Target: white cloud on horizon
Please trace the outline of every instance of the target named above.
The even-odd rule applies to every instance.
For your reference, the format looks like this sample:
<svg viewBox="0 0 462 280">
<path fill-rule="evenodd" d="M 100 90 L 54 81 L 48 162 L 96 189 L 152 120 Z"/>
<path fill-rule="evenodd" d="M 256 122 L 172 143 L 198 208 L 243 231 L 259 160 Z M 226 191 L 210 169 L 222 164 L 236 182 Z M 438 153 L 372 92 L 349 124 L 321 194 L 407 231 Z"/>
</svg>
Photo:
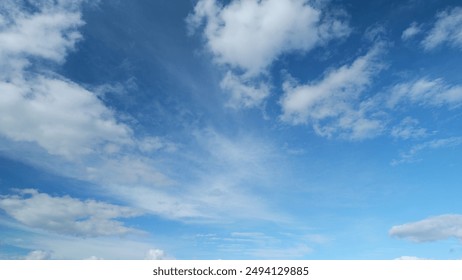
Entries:
<svg viewBox="0 0 462 280">
<path fill-rule="evenodd" d="M 428 259 L 422 258 L 421 258 L 414 256 L 402 256 L 394 259 L 397 260 L 426 260 Z"/>
<path fill-rule="evenodd" d="M 456 238 L 462 240 L 462 215 L 449 214 L 426 218 L 420 221 L 394 226 L 389 231 L 390 236 L 394 237 L 407 239 L 414 242 L 428 242 L 442 240 L 450 238 Z"/>
<path fill-rule="evenodd" d="M 283 111 L 281 118 L 284 121 L 295 125 L 300 124 L 312 124 L 315 130 L 319 135 L 329 137 L 339 134 L 346 138 L 355 139 L 362 139 L 377 135 L 383 130 L 383 125 L 380 120 L 368 117 L 367 114 L 372 104 L 367 100 L 362 102 L 360 97 L 363 92 L 372 82 L 372 78 L 383 69 L 384 65 L 380 62 L 379 57 L 383 50 L 383 46 L 378 42 L 367 54 L 358 58 L 349 65 L 344 65 L 325 73 L 323 79 L 312 83 L 300 85 L 290 80 L 284 81 L 284 95 L 280 101 Z"/>
<path fill-rule="evenodd" d="M 458 48 L 462 48 L 462 7 L 456 7 L 441 12 L 436 15 L 436 21 L 432 28 L 424 39 L 421 43 L 424 49 L 428 51 L 436 48 L 441 45 L 446 44 L 450 46 Z"/>
<path fill-rule="evenodd" d="M 52 253 L 39 250 L 36 250 L 29 252 L 25 257 L 26 260 L 47 260 L 51 259 L 51 254 Z"/>
<path fill-rule="evenodd" d="M 35 228 L 66 235 L 85 237 L 90 237 L 114 235 L 121 235 L 138 232 L 137 230 L 124 226 L 122 222 L 115 220 L 118 218 L 127 218 L 141 216 L 140 212 L 129 208 L 91 200 L 82 201 L 68 196 L 60 197 L 54 197 L 44 193 L 40 193 L 33 189 L 26 189 L 22 190 L 18 190 L 19 195 L 6 195 L 0 196 L 0 208 L 4 210 L 7 214 L 19 222 L 29 227 Z"/>
<path fill-rule="evenodd" d="M 17 256 L 17 259 L 51 259 L 60 260 L 64 259 L 75 260 L 144 260 L 148 257 L 158 257 L 158 259 L 175 259 L 161 249 L 153 249 L 153 246 L 156 242 L 152 240 L 132 240 L 124 238 L 103 237 L 93 238 L 81 238 L 58 235 L 45 235 L 33 233 L 29 233 L 14 240 L 8 240 L 9 243 L 17 247 L 27 250 L 32 250 L 25 256 Z"/>
<path fill-rule="evenodd" d="M 149 249 L 147 253 L 146 254 L 145 259 L 148 260 L 165 260 L 170 259 L 163 250 L 157 249 Z"/>
</svg>

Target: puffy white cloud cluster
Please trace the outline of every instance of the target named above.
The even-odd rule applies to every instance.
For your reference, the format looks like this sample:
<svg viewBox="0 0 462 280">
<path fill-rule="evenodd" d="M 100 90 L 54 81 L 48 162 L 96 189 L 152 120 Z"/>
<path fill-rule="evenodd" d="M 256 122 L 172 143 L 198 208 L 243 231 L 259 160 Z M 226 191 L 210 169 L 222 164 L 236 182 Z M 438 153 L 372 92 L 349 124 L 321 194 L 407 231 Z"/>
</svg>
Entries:
<svg viewBox="0 0 462 280">
<path fill-rule="evenodd" d="M 30 1 L 36 12 L 24 9 L 14 1 L 6 0 L 0 14 L 0 91 L 2 95 L 0 99 L 0 134 L 12 140 L 35 143 L 51 154 L 71 158 L 90 153 L 101 146 L 110 143 L 121 145 L 131 142 L 131 131 L 129 127 L 118 122 L 113 111 L 105 105 L 95 94 L 79 85 L 44 68 L 40 68 L 40 63 L 32 63 L 38 60 L 55 63 L 62 63 L 69 51 L 74 49 L 77 43 L 82 37 L 78 29 L 83 23 L 79 7 L 80 1 Z"/>
<path fill-rule="evenodd" d="M 207 47 L 213 55 L 216 63 L 230 67 L 221 84 L 223 88 L 231 93 L 231 107 L 252 107 L 259 106 L 270 94 L 269 87 L 263 83 L 259 77 L 265 74 L 269 66 L 283 54 L 293 52 L 308 52 L 317 46 L 325 44 L 333 39 L 347 36 L 350 32 L 350 28 L 344 20 L 337 17 L 327 16 L 310 2 L 305 0 L 279 0 L 247 1 L 237 0 L 225 5 L 216 0 L 200 0 L 196 5 L 194 11 L 188 18 L 188 23 L 191 31 L 203 26 L 203 33 Z"/>
</svg>

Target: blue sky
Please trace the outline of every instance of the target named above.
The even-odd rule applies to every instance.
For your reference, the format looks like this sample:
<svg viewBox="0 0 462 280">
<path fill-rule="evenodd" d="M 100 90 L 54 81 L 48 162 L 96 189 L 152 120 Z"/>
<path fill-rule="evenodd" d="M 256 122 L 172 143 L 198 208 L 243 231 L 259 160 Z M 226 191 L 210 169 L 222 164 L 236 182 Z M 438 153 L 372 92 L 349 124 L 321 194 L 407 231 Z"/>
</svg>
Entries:
<svg viewBox="0 0 462 280">
<path fill-rule="evenodd" d="M 462 101 L 462 7 L 458 1 L 375 1 L 235 0 L 163 1 L 5 0 L 0 8 L 0 259 L 434 259 L 462 259 L 462 215 L 460 177 L 462 149 L 461 109 Z"/>
</svg>

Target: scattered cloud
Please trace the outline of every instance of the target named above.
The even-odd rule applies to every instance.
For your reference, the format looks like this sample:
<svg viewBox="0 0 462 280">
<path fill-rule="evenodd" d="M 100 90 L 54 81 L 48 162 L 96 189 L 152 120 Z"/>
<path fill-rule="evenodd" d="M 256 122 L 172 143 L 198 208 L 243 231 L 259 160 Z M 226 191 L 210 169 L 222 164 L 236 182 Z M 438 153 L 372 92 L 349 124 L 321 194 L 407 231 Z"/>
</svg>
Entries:
<svg viewBox="0 0 462 280">
<path fill-rule="evenodd" d="M 205 20 L 204 34 L 207 46 L 220 64 L 225 64 L 245 70 L 250 75 L 259 74 L 277 58 L 280 54 L 295 51 L 308 51 L 330 39 L 346 37 L 351 30 L 346 23 L 340 19 L 328 18 L 328 22 L 324 23 L 321 11 L 310 5 L 309 1 L 299 0 L 282 0 L 247 1 L 235 0 L 224 6 L 214 0 L 200 0 L 196 5 L 193 13 L 188 18 L 189 27 L 196 30 Z"/>
<path fill-rule="evenodd" d="M 40 63 L 33 64 L 31 60 L 43 60 L 55 63 L 63 63 L 67 54 L 82 37 L 77 29 L 84 24 L 78 7 L 81 1 L 60 1 L 56 2 L 32 1 L 31 5 L 38 10 L 33 13 L 7 0 L 6 8 L 2 9 L 3 20 L 0 24 L 0 90 L 2 94 L 0 101 L 0 134 L 12 140 L 36 143 L 50 154 L 71 158 L 90 153 L 101 146 L 113 143 L 120 146 L 131 143 L 131 129 L 116 120 L 114 112 L 103 104 L 94 93 L 60 76 L 40 67 Z"/>
<path fill-rule="evenodd" d="M 220 84 L 221 88 L 231 93 L 231 97 L 228 103 L 230 107 L 237 108 L 246 108 L 255 107 L 262 103 L 270 94 L 270 89 L 268 85 L 263 82 L 259 82 L 259 83 L 245 77 L 236 75 L 229 71 L 222 80 Z"/>
<path fill-rule="evenodd" d="M 397 139 L 401 139 L 405 140 L 410 139 L 417 139 L 425 137 L 429 134 L 425 128 L 421 128 L 417 126 L 420 124 L 418 120 L 411 117 L 406 117 L 397 125 L 392 128 L 391 132 L 391 136 Z"/>
<path fill-rule="evenodd" d="M 344 15 L 338 12 L 336 16 L 325 13 L 311 5 L 309 1 L 301 0 L 278 0 L 248 1 L 236 0 L 224 5 L 215 0 L 200 0 L 196 5 L 194 11 L 187 19 L 188 25 L 191 31 L 197 30 L 202 26 L 207 47 L 213 55 L 216 62 L 221 65 L 225 65 L 233 70 L 227 72 L 221 83 L 222 88 L 231 93 L 231 107 L 257 107 L 269 94 L 269 87 L 257 78 L 266 73 L 267 69 L 281 54 L 293 52 L 307 52 L 317 46 L 325 44 L 332 39 L 343 38 L 349 35 L 350 29 Z M 234 72 L 239 70 L 241 74 Z"/>
<path fill-rule="evenodd" d="M 7 214 L 19 222 L 30 227 L 66 235 L 85 237 L 90 237 L 114 235 L 121 235 L 138 232 L 137 230 L 124 226 L 122 222 L 115 220 L 119 218 L 127 218 L 139 216 L 142 214 L 130 208 L 110 204 L 91 200 L 82 201 L 68 196 L 58 197 L 54 197 L 44 193 L 40 193 L 33 189 L 26 189 L 22 190 L 17 190 L 18 195 L 8 195 L 0 196 L 0 208 L 4 210 Z"/>
<path fill-rule="evenodd" d="M 170 259 L 163 250 L 157 249 L 150 249 L 146 254 L 145 260 L 163 260 Z"/>
<path fill-rule="evenodd" d="M 85 238 L 60 235 L 51 233 L 45 234 L 34 232 L 30 232 L 24 233 L 16 233 L 15 239 L 5 240 L 10 244 L 14 246 L 31 252 L 27 256 L 19 257 L 17 259 L 25 259 L 26 257 L 38 259 L 52 259 L 99 260 L 144 260 L 152 249 L 153 256 L 163 257 L 165 259 L 174 259 L 163 250 L 151 248 L 157 241 L 149 239 L 142 239 L 136 240 L 127 238 L 113 237 L 109 236 L 90 238 Z"/>
<path fill-rule="evenodd" d="M 462 240 L 462 215 L 450 214 L 435 216 L 420 221 L 394 226 L 390 229 L 389 234 L 394 237 L 407 239 L 416 242 L 425 242 L 436 241 L 451 238 L 457 238 Z"/>
<path fill-rule="evenodd" d="M 284 82 L 284 95 L 280 101 L 283 111 L 281 118 L 284 121 L 295 125 L 300 124 L 312 124 L 316 132 L 320 135 L 329 137 L 340 134 L 346 138 L 360 139 L 378 135 L 384 127 L 380 120 L 366 117 L 371 104 L 368 100 L 361 102 L 361 94 L 372 82 L 372 78 L 384 68 L 378 57 L 383 50 L 382 44 L 377 44 L 365 55 L 358 58 L 349 65 L 345 65 L 325 73 L 323 79 L 315 82 L 301 85 L 289 79 Z"/>
<path fill-rule="evenodd" d="M 390 96 L 387 102 L 389 107 L 392 108 L 404 102 L 408 102 L 412 104 L 429 107 L 442 106 L 448 106 L 452 108 L 460 106 L 462 103 L 462 86 L 458 85 L 450 85 L 442 79 L 435 79 L 431 80 L 426 78 L 421 78 L 414 81 L 397 84 L 391 90 Z"/>
<path fill-rule="evenodd" d="M 420 26 L 415 22 L 413 22 L 408 28 L 403 31 L 401 38 L 404 41 L 409 40 L 416 36 L 417 35 L 422 32 L 422 30 Z"/>
<path fill-rule="evenodd" d="M 455 7 L 455 8 L 444 10 L 446 11 L 441 12 L 436 15 L 436 21 L 432 28 L 422 42 L 422 46 L 423 46 L 425 50 L 432 50 L 436 48 L 441 45 L 446 44 L 453 47 L 462 48 L 462 7 Z"/>
<path fill-rule="evenodd" d="M 425 258 L 421 258 L 414 256 L 402 256 L 395 259 L 396 260 L 426 260 Z"/>
<path fill-rule="evenodd" d="M 34 250 L 27 254 L 25 257 L 26 260 L 46 260 L 51 259 L 51 254 L 52 253 L 39 250 Z"/>
<path fill-rule="evenodd" d="M 137 144 L 139 149 L 143 152 L 149 153 L 152 152 L 160 151 L 164 151 L 172 153 L 177 151 L 178 149 L 178 145 L 161 137 L 154 137 L 150 136 L 152 137 L 147 137 L 140 140 L 139 139 Z"/>
<path fill-rule="evenodd" d="M 417 160 L 417 155 L 421 152 L 425 150 L 432 149 L 437 149 L 457 146 L 462 145 L 462 137 L 449 137 L 451 138 L 446 138 L 433 140 L 422 143 L 415 145 L 406 152 L 400 154 L 400 158 L 392 161 L 391 164 L 394 165 L 413 162 Z"/>
<path fill-rule="evenodd" d="M 53 155 L 64 156 L 71 159 L 82 155 L 94 153 L 98 149 L 112 144 L 119 146 L 131 143 L 131 129 L 125 125 L 118 123 L 115 119 L 114 113 L 109 109 L 92 93 L 76 84 L 58 77 L 54 78 L 38 75 L 33 78 L 25 79 L 24 77 L 10 82 L 4 80 L 0 82 L 0 90 L 3 94 L 0 104 L 0 110 L 4 113 L 0 114 L 0 133 L 15 141 L 23 141 L 36 143 Z"/>
</svg>

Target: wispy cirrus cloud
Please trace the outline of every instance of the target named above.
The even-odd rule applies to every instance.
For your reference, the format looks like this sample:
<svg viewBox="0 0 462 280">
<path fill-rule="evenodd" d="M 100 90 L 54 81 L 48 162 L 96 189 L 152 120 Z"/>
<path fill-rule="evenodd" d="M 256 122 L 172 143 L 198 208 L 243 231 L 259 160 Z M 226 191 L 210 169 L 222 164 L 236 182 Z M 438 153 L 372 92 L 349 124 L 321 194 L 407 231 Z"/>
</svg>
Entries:
<svg viewBox="0 0 462 280">
<path fill-rule="evenodd" d="M 452 137 L 448 138 L 444 138 L 427 141 L 413 146 L 406 152 L 401 153 L 399 159 L 394 159 L 391 163 L 392 165 L 396 165 L 400 164 L 414 162 L 419 159 L 417 157 L 419 153 L 426 150 L 430 150 L 439 149 L 458 146 L 462 145 L 462 137 Z"/>
<path fill-rule="evenodd" d="M 390 133 L 393 138 L 406 140 L 409 139 L 417 139 L 425 137 L 429 135 L 429 132 L 424 128 L 419 127 L 419 122 L 418 120 L 411 117 L 406 117 L 397 125 L 393 127 L 392 128 Z"/>
<path fill-rule="evenodd" d="M 287 79 L 284 84 L 284 94 L 280 101 L 283 111 L 281 119 L 286 122 L 293 124 L 311 124 L 319 135 L 330 137 L 337 135 L 352 139 L 360 139 L 380 134 L 383 129 L 383 125 L 380 119 L 375 119 L 368 116 L 369 110 L 377 110 L 374 105 L 371 109 L 369 100 L 362 100 L 361 95 L 366 88 L 371 85 L 373 78 L 385 67 L 379 58 L 384 48 L 382 44 L 378 43 L 366 54 L 358 58 L 348 65 L 344 65 L 326 73 L 322 79 L 308 84 L 299 84 Z"/>
<path fill-rule="evenodd" d="M 392 108 L 404 103 L 418 105 L 426 107 L 432 107 L 447 106 L 451 108 L 459 107 L 462 103 L 462 85 L 451 85 L 441 78 L 433 79 L 425 78 L 421 78 L 413 81 L 396 84 L 391 90 L 391 92 L 387 102 L 389 107 Z"/>
<path fill-rule="evenodd" d="M 402 32 L 401 39 L 404 41 L 410 40 L 411 39 L 417 35 L 422 32 L 422 28 L 415 22 L 414 21 L 411 25 Z"/>
<path fill-rule="evenodd" d="M 436 15 L 436 21 L 433 26 L 424 39 L 421 43 L 424 49 L 428 51 L 436 48 L 441 45 L 446 44 L 453 47 L 460 48 L 462 47 L 462 7 L 456 7 L 454 8 L 445 10 L 441 12 Z"/>
</svg>

